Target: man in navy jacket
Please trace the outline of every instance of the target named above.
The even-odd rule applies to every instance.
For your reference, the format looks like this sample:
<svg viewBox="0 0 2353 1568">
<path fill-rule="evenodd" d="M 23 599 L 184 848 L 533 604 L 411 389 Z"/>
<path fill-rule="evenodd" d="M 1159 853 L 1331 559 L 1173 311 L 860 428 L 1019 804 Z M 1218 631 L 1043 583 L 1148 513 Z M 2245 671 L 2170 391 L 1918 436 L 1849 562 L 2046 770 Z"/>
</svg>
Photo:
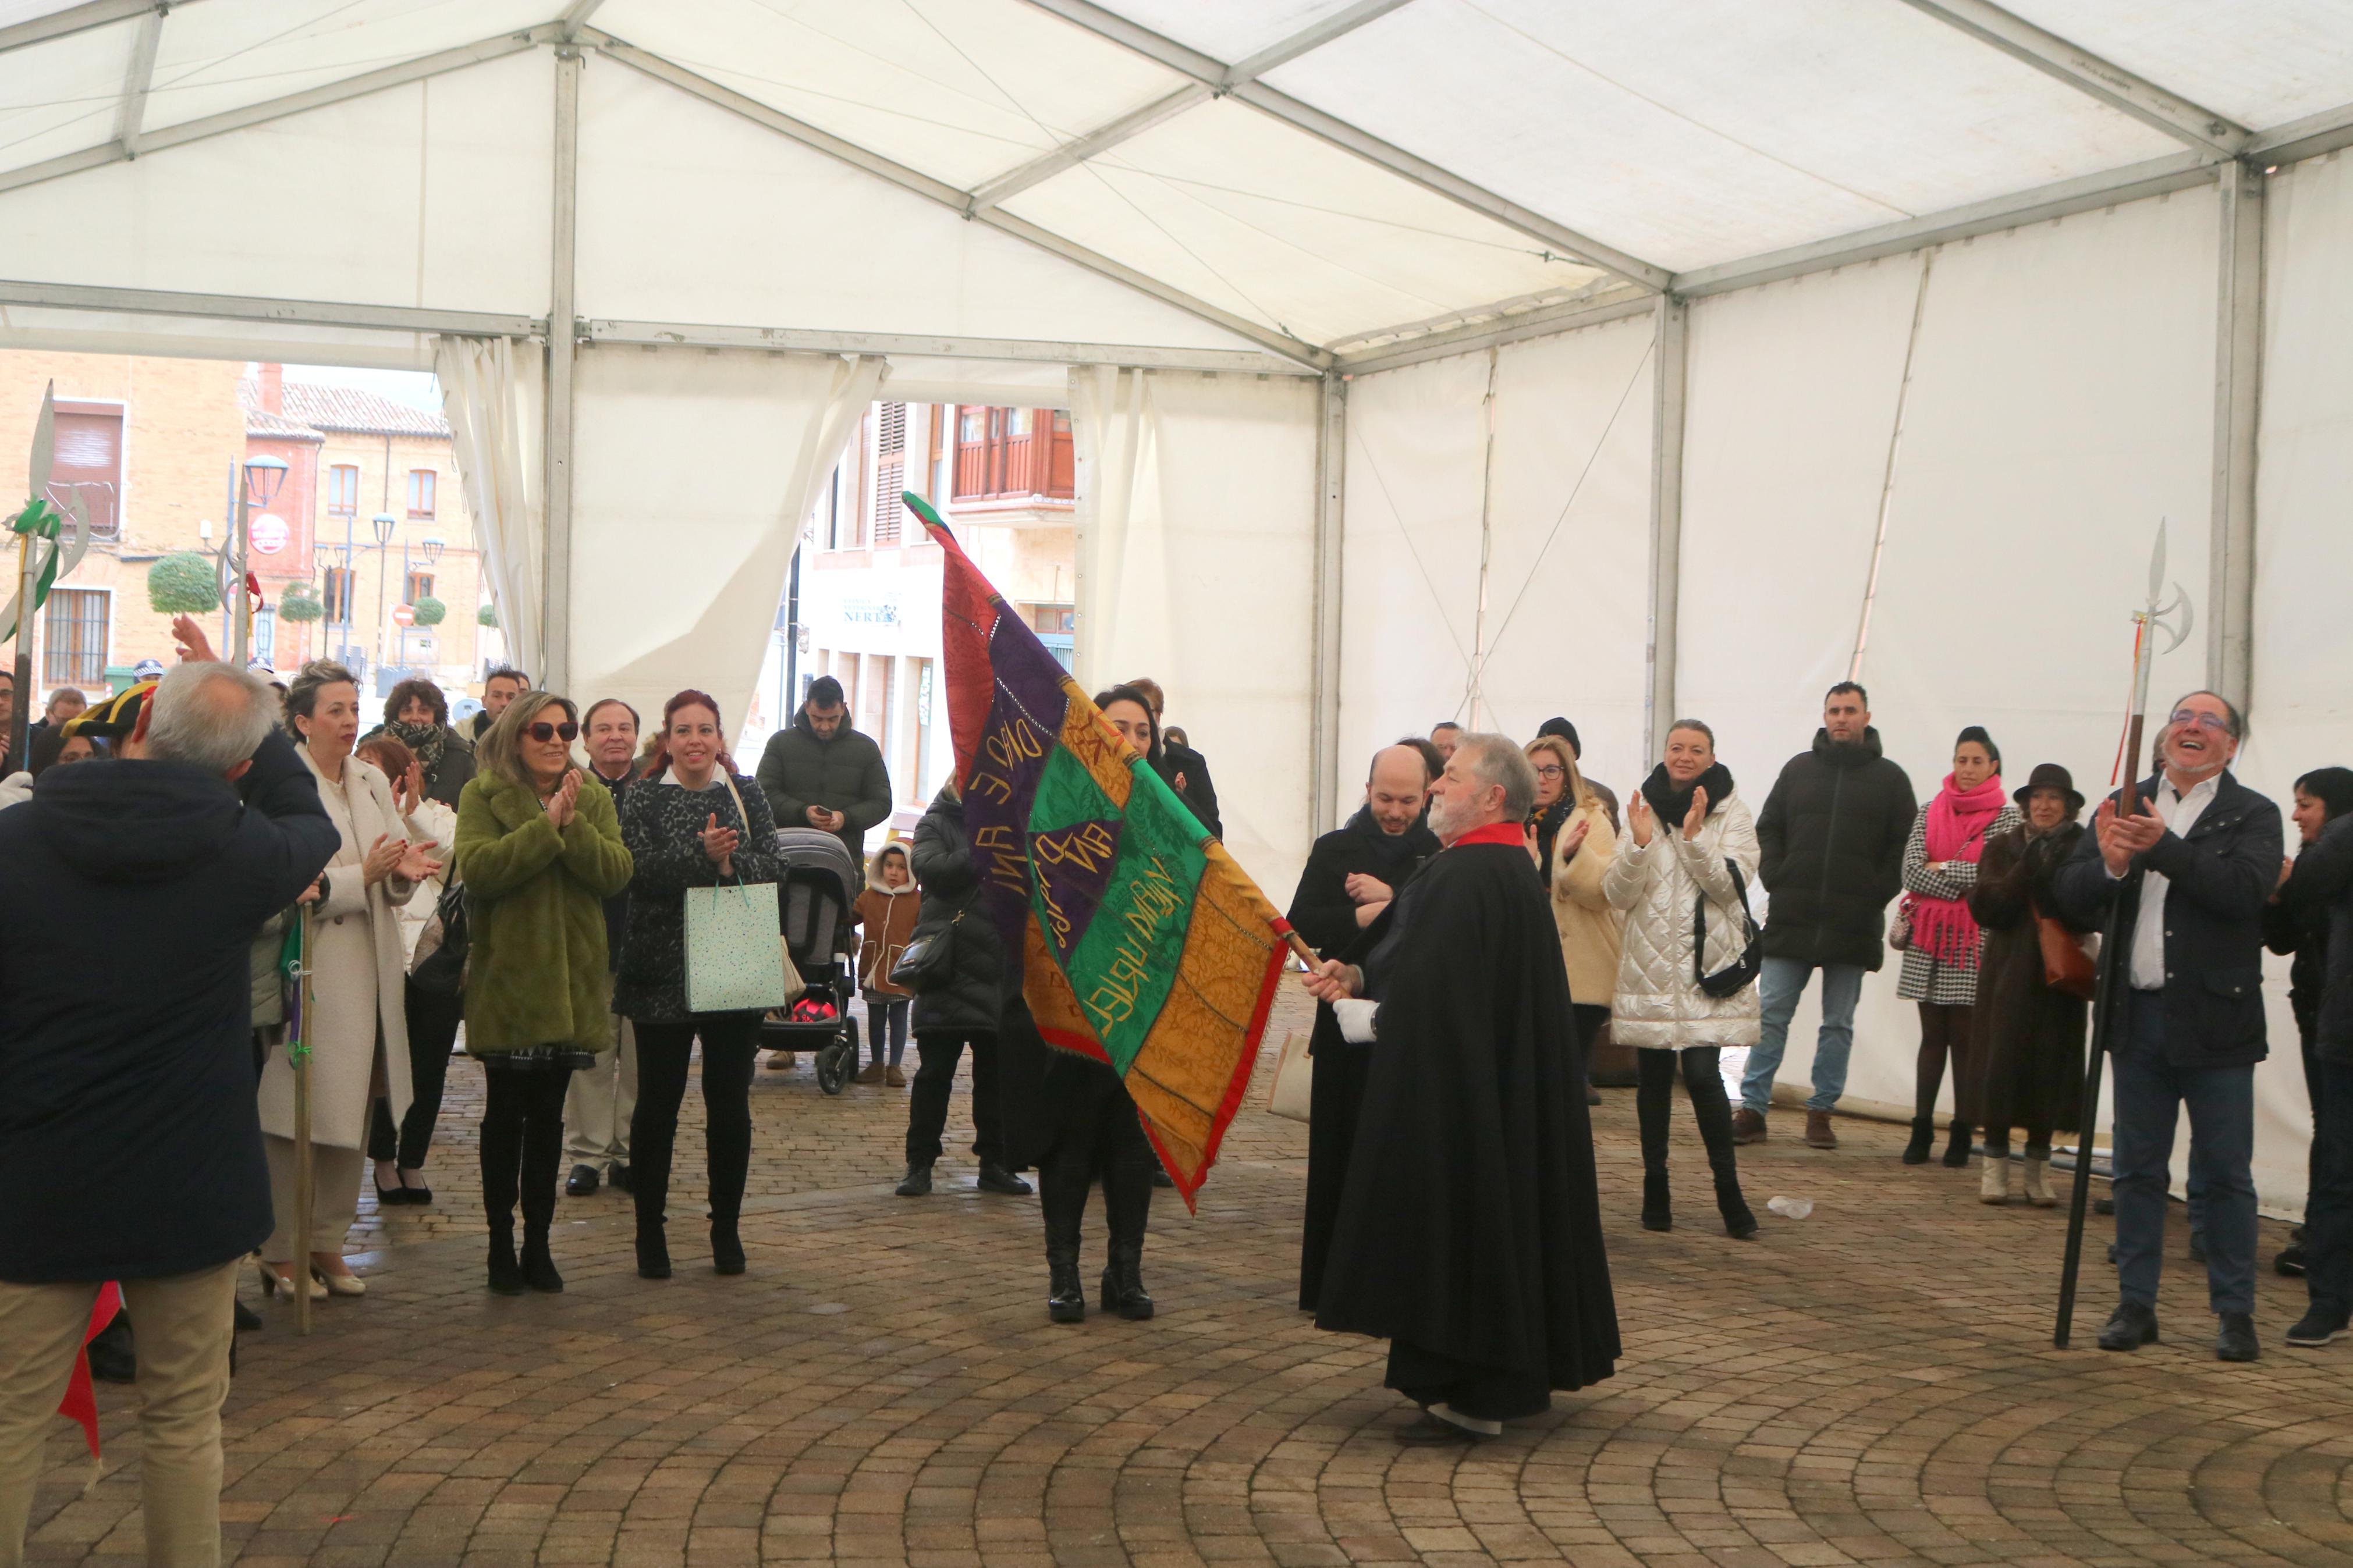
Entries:
<svg viewBox="0 0 2353 1568">
<path fill-rule="evenodd" d="M 2169 1159 L 2180 1107 L 2190 1115 L 2190 1180 L 2202 1188 L 2211 1307 L 2221 1320 L 2216 1352 L 2222 1361 L 2254 1361 L 2260 1352 L 2253 1324 L 2257 1197 L 2251 1172 L 2254 1066 L 2267 1055 L 2262 983 L 2263 915 L 2282 868 L 2283 826 L 2279 808 L 2228 773 L 2243 729 L 2238 710 L 2217 693 L 2197 690 L 2173 704 L 2162 742 L 2163 771 L 2140 785 L 2140 811 L 2122 816 L 2112 795 L 2056 878 L 2057 895 L 2077 924 L 2098 928 L 2116 906 L 2108 1039 L 2115 1066 L 2114 1181 L 2120 1303 L 2098 1339 L 2103 1350 L 2133 1350 L 2159 1337 L 2155 1311 L 2169 1183 Z"/>
<path fill-rule="evenodd" d="M 0 1560 L 20 1552 L 42 1451 L 102 1282 L 120 1280 L 136 1325 L 148 1561 L 178 1563 L 218 1561 L 221 1407 L 227 1395 L 236 1267 L 272 1229 L 252 1069 L 248 947 L 260 923 L 309 889 L 339 844 L 310 773 L 276 726 L 278 698 L 266 680 L 222 663 L 182 663 L 153 688 L 117 756 L 46 773 L 27 803 L 0 814 Z"/>
</svg>

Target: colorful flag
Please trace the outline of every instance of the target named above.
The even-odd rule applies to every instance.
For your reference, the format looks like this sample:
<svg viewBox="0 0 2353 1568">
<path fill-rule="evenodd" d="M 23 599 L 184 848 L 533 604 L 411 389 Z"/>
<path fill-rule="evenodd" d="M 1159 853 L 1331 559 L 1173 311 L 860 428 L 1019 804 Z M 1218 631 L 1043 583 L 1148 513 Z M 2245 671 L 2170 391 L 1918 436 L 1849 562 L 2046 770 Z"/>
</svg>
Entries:
<svg viewBox="0 0 2353 1568">
<path fill-rule="evenodd" d="M 950 727 L 983 909 L 1003 941 L 1009 969 L 1049 1045 L 1106 1063 L 1121 1075 L 1155 1151 L 1190 1207 L 1247 1086 L 1288 948 L 1291 927 L 1170 787 L 1126 744 L 1026 623 L 995 591 L 924 501 L 909 492 L 903 499 L 944 552 L 944 655 Z"/>
</svg>

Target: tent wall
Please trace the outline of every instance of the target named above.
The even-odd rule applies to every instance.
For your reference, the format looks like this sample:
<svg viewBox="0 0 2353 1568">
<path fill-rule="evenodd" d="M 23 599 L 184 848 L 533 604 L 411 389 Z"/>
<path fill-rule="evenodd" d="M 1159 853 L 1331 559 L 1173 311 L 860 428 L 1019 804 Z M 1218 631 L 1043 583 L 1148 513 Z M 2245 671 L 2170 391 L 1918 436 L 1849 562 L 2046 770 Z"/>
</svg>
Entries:
<svg viewBox="0 0 2353 1568">
<path fill-rule="evenodd" d="M 1344 818 L 1360 799 L 1362 769 L 1373 750 L 1445 720 L 1470 724 L 1474 667 L 1482 724 L 1524 737 L 1556 712 L 1577 722 L 1588 767 L 1614 786 L 1641 775 L 1652 322 L 1644 317 L 1544 339 L 1356 378 L 1349 386 L 1337 810 Z M 1480 614 L 1483 517 L 1487 610 Z M 1492 466 L 1488 444 L 1490 374 L 1493 385 Z"/>
<path fill-rule="evenodd" d="M 1211 762 L 1227 846 L 1278 907 L 1287 907 L 1310 841 L 1310 777 L 1319 385 L 1312 380 L 1166 373 L 1074 373 L 1072 404 L 1080 508 L 1078 678 L 1091 690 L 1142 674 L 1159 680 L 1168 695 L 1167 716 Z"/>
</svg>

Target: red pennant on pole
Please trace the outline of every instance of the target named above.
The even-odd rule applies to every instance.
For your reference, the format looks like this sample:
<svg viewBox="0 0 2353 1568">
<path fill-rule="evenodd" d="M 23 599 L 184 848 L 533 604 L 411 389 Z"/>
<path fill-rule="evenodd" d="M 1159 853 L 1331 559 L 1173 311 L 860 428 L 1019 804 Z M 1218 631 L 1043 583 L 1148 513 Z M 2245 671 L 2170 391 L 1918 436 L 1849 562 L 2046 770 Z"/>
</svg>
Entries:
<svg viewBox="0 0 2353 1568">
<path fill-rule="evenodd" d="M 119 1284 L 110 1280 L 100 1287 L 66 1393 L 58 1407 L 58 1414 L 82 1426 L 92 1459 L 100 1458 L 98 1418 L 93 1383 L 87 1354 L 87 1345 L 111 1322 L 122 1305 Z"/>
</svg>

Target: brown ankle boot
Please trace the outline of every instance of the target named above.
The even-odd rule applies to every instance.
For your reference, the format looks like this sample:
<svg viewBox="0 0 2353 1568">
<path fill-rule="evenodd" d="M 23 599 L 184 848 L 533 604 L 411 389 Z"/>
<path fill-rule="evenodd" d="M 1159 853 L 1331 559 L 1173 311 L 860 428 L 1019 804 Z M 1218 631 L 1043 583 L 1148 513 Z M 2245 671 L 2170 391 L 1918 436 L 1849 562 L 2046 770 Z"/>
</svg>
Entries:
<svg viewBox="0 0 2353 1568">
<path fill-rule="evenodd" d="M 1741 1106 L 1733 1111 L 1731 1121 L 1734 1143 L 1743 1146 L 1765 1141 L 1768 1134 L 1765 1115 Z"/>
<path fill-rule="evenodd" d="M 1834 1149 L 1838 1142 L 1831 1123 L 1830 1113 L 1826 1110 L 1808 1110 L 1803 1141 L 1808 1147 L 1819 1149 Z"/>
</svg>

